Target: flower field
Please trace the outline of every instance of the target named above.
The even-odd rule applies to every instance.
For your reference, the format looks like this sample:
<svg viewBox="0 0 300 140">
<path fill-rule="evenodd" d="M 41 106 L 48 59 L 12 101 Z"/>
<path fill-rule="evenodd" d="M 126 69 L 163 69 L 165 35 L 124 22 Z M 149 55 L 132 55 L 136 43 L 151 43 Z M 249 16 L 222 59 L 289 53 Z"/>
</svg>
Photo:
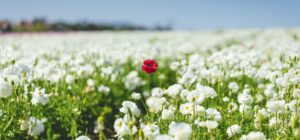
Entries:
<svg viewBox="0 0 300 140">
<path fill-rule="evenodd" d="M 300 29 L 274 29 L 254 30 L 236 30 L 189 32 L 84 32 L 62 33 L 17 34 L 0 35 L 0 139 L 29 139 L 66 140 L 70 139 L 83 140 L 111 139 L 140 140 L 189 140 L 208 139 L 223 140 L 227 139 L 240 140 L 263 140 L 300 139 Z"/>
</svg>

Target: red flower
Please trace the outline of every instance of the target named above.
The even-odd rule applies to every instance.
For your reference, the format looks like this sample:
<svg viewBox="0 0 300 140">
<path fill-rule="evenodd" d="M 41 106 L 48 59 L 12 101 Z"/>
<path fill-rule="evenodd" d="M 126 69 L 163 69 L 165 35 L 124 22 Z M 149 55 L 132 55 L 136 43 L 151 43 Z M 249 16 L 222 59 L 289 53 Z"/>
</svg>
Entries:
<svg viewBox="0 0 300 140">
<path fill-rule="evenodd" d="M 152 73 L 156 72 L 156 71 L 158 67 L 158 65 L 156 61 L 152 59 L 148 59 L 143 61 L 142 70 L 147 73 L 149 74 Z"/>
</svg>

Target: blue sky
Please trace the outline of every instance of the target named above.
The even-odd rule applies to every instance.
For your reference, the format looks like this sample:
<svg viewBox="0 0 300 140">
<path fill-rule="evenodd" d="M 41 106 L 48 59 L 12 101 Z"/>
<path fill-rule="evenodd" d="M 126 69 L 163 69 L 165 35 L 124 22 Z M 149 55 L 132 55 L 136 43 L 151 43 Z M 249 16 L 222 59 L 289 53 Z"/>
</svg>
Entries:
<svg viewBox="0 0 300 140">
<path fill-rule="evenodd" d="M 151 26 L 157 24 L 171 24 L 176 29 L 205 29 L 228 28 L 260 28 L 283 27 L 300 27 L 300 1 L 294 0 L 208 0 L 151 0 L 147 1 L 139 0 L 58 0 L 0 0 L 0 19 L 7 19 L 17 21 L 21 19 L 31 19 L 34 17 L 45 17 L 53 21 L 59 20 L 74 21 L 86 20 L 98 22 L 123 22 Z"/>
</svg>

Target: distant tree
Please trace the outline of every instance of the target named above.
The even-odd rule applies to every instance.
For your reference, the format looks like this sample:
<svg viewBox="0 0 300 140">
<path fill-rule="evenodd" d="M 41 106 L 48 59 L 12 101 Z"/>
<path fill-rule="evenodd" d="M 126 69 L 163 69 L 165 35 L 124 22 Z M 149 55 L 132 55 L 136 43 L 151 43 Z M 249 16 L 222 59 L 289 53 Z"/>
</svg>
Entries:
<svg viewBox="0 0 300 140">
<path fill-rule="evenodd" d="M 14 24 L 8 23 L 5 29 L 2 27 L 1 22 L 0 23 L 0 31 L 5 32 L 37 32 L 58 31 L 92 31 L 113 30 L 171 30 L 171 26 L 164 26 L 158 25 L 152 28 L 148 28 L 144 26 L 135 25 L 131 24 L 120 24 L 108 24 L 94 23 L 86 21 L 84 21 L 72 23 L 61 21 L 49 23 L 45 18 L 36 18 L 31 21 L 23 20 L 16 24 Z"/>
</svg>

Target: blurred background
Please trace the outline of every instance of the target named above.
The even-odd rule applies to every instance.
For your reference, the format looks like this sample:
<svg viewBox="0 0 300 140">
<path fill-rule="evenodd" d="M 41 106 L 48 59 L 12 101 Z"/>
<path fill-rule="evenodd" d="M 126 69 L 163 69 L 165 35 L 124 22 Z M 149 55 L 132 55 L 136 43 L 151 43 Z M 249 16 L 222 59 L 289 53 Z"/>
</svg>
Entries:
<svg viewBox="0 0 300 140">
<path fill-rule="evenodd" d="M 218 0 L 207 0 L 203 1 L 199 0 L 153 0 L 149 1 L 133 0 L 79 0 L 5 0 L 0 0 L 0 32 L 35 32 L 58 31 L 90 31 L 113 30 L 205 30 L 229 29 L 250 28 L 292 28 L 299 27 L 300 23 L 300 1 L 294 0 L 250 0 L 246 1 L 236 0 L 230 0 L 226 1 Z"/>
</svg>

